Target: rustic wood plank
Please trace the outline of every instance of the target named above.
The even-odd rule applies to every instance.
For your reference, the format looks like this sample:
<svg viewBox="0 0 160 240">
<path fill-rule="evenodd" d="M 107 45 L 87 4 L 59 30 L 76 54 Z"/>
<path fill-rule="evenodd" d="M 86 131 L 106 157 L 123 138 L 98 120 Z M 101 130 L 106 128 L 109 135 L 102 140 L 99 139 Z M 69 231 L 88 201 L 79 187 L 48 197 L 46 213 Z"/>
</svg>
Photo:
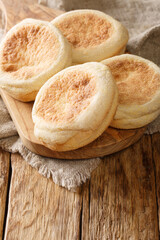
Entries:
<svg viewBox="0 0 160 240">
<path fill-rule="evenodd" d="M 3 233 L 4 221 L 6 205 L 7 192 L 8 184 L 9 171 L 10 159 L 10 154 L 0 149 L 0 239 L 2 239 Z"/>
<path fill-rule="evenodd" d="M 159 227 L 159 233 L 160 231 L 160 133 L 156 133 L 152 135 L 152 148 L 154 164 L 155 168 L 154 167 L 155 171 L 156 179 L 155 177 L 156 183 L 156 193 L 158 209 L 158 213 Z"/>
<path fill-rule="evenodd" d="M 104 240 L 109 239 L 158 240 L 158 228 L 155 181 L 153 161 L 152 157 L 151 136 L 144 136 L 143 139 L 133 146 L 119 153 L 104 158 L 103 162 L 93 173 L 91 179 L 82 187 L 82 191 L 75 193 L 66 190 L 55 185 L 52 181 L 42 177 L 32 168 L 17 154 L 12 155 L 12 177 L 9 204 L 7 227 L 5 239 L 27 239 L 27 235 L 32 239 L 60 240 L 67 239 L 100 239 Z"/>
<path fill-rule="evenodd" d="M 17 154 L 12 154 L 11 160 L 12 170 L 12 175 L 9 199 L 9 207 L 7 223 L 5 237 L 6 240 L 18 240 L 23 239 L 36 240 L 53 240 L 68 239 L 75 240 L 79 239 L 80 232 L 79 223 L 82 203 L 82 198 L 80 193 L 71 192 L 59 187 L 53 183 L 51 179 L 49 180 L 39 175 L 37 171 L 31 167 Z"/>
<path fill-rule="evenodd" d="M 103 240 L 118 239 L 147 240 L 159 240 L 158 227 L 157 212 L 155 188 L 155 181 L 152 157 L 151 139 L 150 136 L 144 136 L 143 139 L 131 147 L 119 153 L 104 158 L 102 165 L 93 173 L 90 183 L 83 187 L 84 194 L 83 195 L 82 222 L 82 239 L 99 239 Z"/>
</svg>

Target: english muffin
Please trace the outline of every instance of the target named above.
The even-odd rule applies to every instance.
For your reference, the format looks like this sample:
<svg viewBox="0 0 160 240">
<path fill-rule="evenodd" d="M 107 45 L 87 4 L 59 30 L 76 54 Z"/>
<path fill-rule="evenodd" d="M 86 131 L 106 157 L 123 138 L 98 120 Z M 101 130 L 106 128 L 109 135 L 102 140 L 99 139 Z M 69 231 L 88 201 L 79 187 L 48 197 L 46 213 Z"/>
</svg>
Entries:
<svg viewBox="0 0 160 240">
<path fill-rule="evenodd" d="M 116 113 L 112 122 L 111 121 L 111 126 L 118 128 L 126 129 L 135 128 L 141 127 L 149 123 L 155 119 L 160 113 L 160 68 L 152 62 L 144 58 L 129 54 L 124 54 L 122 55 L 113 57 L 109 59 L 102 61 L 102 63 L 109 67 L 116 82 L 118 87 L 119 93 L 119 102 Z"/>
<path fill-rule="evenodd" d="M 92 62 L 74 66 L 65 69 L 55 75 L 44 84 L 38 93 L 36 97 L 32 112 L 33 123 L 35 124 L 34 129 L 35 136 L 46 146 L 51 149 L 57 151 L 66 151 L 76 149 L 88 144 L 94 140 L 103 133 L 103 132 L 108 126 L 113 118 L 116 110 L 118 99 L 118 95 L 117 88 L 109 68 L 104 65 L 104 64 Z"/>
<path fill-rule="evenodd" d="M 24 101 L 30 101 L 34 100 L 37 93 L 41 86 L 52 76 L 59 71 L 63 69 L 71 64 L 71 55 L 72 53 L 71 46 L 58 29 L 48 22 L 32 19 L 26 19 L 16 25 L 10 30 L 8 32 L 3 40 L 0 45 L 0 87 L 4 89 L 13 97 L 19 100 Z"/>
<path fill-rule="evenodd" d="M 111 17 L 102 12 L 95 10 L 75 10 L 63 14 L 55 18 L 51 23 L 58 28 L 72 45 L 72 57 L 74 63 L 82 63 L 92 61 L 100 61 L 106 58 L 108 58 L 121 53 L 124 53 L 125 49 L 128 39 L 128 32 L 126 28 L 122 24 Z"/>
</svg>

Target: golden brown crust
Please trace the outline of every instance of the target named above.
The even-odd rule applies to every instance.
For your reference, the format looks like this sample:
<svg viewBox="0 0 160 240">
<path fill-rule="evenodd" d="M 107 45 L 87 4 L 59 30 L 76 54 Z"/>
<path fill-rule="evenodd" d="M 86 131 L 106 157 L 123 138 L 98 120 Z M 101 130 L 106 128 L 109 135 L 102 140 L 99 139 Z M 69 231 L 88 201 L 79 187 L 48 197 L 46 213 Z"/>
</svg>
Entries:
<svg viewBox="0 0 160 240">
<path fill-rule="evenodd" d="M 86 48 L 89 46 L 95 46 L 100 44 L 105 41 L 111 36 L 113 29 L 112 25 L 107 20 L 100 17 L 92 13 L 83 13 L 85 14 L 71 16 L 67 17 L 55 25 L 61 30 L 63 34 L 67 39 L 74 47 L 74 48 L 78 48 L 81 47 Z"/>
<path fill-rule="evenodd" d="M 57 77 L 57 78 L 45 91 L 42 98 L 40 100 L 37 105 L 37 115 L 47 121 L 54 122 L 61 122 L 65 121 L 70 122 L 83 110 L 89 105 L 91 98 L 95 92 L 95 85 L 94 78 L 89 74 L 77 70 L 72 72 L 71 71 L 64 74 L 61 78 Z"/>
<path fill-rule="evenodd" d="M 66 151 L 79 148 L 89 143 L 98 137 L 108 126 L 112 120 L 118 103 L 118 93 L 117 88 L 109 68 L 103 64 L 96 62 L 91 62 L 67 68 L 56 74 L 48 81 L 44 84 L 38 93 L 32 110 L 32 118 L 35 125 L 34 130 L 35 136 L 45 145 L 49 148 L 56 151 Z"/>
<path fill-rule="evenodd" d="M 1 55 L 1 70 L 4 72 L 9 72 L 14 77 L 26 79 L 30 78 L 36 75 L 44 70 L 44 69 L 49 67 L 51 63 L 57 56 L 60 47 L 59 42 L 57 38 L 54 33 L 50 31 L 46 26 L 42 25 L 36 25 L 31 23 L 17 29 L 5 42 Z"/>
<path fill-rule="evenodd" d="M 107 65 L 110 69 L 117 83 L 117 84 L 119 91 L 119 103 L 122 104 L 143 104 L 151 100 L 155 93 L 160 87 L 160 75 L 156 73 L 155 73 L 154 69 L 150 67 L 150 66 L 143 62 L 140 62 L 129 59 L 117 59 L 107 63 Z"/>
</svg>

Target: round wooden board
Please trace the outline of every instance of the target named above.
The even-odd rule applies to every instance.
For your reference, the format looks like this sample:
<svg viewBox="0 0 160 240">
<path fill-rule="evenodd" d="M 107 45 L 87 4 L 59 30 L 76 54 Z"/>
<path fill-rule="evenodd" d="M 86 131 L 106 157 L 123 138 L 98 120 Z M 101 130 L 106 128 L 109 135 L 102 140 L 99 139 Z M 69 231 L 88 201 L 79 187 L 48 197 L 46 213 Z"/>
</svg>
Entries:
<svg viewBox="0 0 160 240">
<path fill-rule="evenodd" d="M 86 146 L 73 151 L 59 152 L 53 151 L 47 148 L 39 142 L 34 135 L 34 125 L 32 119 L 31 114 L 33 103 L 24 103 L 16 100 L 11 97 L 3 90 L 1 90 L 1 95 L 7 107 L 14 122 L 18 132 L 25 146 L 30 150 L 35 153 L 43 156 L 61 159 L 84 159 L 96 157 L 100 157 L 106 155 L 119 151 L 129 146 L 134 143 L 144 134 L 145 128 L 141 128 L 132 130 L 121 130 L 112 128 L 108 128 L 100 137 L 93 142 Z"/>
<path fill-rule="evenodd" d="M 52 151 L 41 144 L 35 137 L 33 131 L 34 127 L 31 116 L 32 107 L 33 103 L 23 103 L 16 100 L 9 96 L 5 91 L 1 90 L 1 95 L 7 107 L 14 122 L 18 132 L 25 146 L 33 152 L 40 155 L 54 158 L 65 159 L 83 159 L 104 156 L 121 150 L 129 146 L 134 143 L 144 134 L 145 128 L 143 128 L 132 130 L 121 130 L 109 128 L 96 140 L 90 144 L 82 148 L 73 151 L 63 152 L 56 152 Z M 16 19 L 10 10 L 10 6 L 6 2 L 7 12 L 7 29 L 9 29 L 18 22 L 23 19 L 27 17 L 35 18 L 50 21 L 54 18 L 62 13 L 62 12 L 58 10 L 50 9 L 41 5 L 28 5 L 27 8 L 20 4 L 20 9 L 14 10 L 17 11 Z M 18 13 L 21 12 L 21 14 Z"/>
</svg>

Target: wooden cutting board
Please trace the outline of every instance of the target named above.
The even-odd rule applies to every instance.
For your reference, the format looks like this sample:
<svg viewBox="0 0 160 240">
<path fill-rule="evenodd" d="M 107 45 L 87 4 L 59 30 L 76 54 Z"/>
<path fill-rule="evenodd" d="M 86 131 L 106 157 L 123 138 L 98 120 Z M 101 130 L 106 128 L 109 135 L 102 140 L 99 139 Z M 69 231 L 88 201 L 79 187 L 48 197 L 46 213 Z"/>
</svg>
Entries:
<svg viewBox="0 0 160 240">
<path fill-rule="evenodd" d="M 129 146 L 134 143 L 144 134 L 145 128 L 143 128 L 132 130 L 121 130 L 109 128 L 97 139 L 95 141 L 84 147 L 73 151 L 63 152 L 56 152 L 49 149 L 42 145 L 36 138 L 33 131 L 34 127 L 32 119 L 31 114 L 33 103 L 23 103 L 14 99 L 7 94 L 4 90 L 1 90 L 1 95 L 14 122 L 18 132 L 24 144 L 27 148 L 33 152 L 44 156 L 63 159 L 80 159 L 89 158 L 107 155 L 121 150 Z M 27 6 L 23 5 L 20 5 L 18 10 L 14 11 L 18 11 L 17 16 L 10 11 L 9 10 L 9 6 L 7 6 L 8 20 L 8 29 L 10 28 L 21 20 L 29 17 L 41 19 L 50 21 L 58 15 L 62 13 L 61 11 L 50 9 L 44 6 L 36 5 Z"/>
</svg>

